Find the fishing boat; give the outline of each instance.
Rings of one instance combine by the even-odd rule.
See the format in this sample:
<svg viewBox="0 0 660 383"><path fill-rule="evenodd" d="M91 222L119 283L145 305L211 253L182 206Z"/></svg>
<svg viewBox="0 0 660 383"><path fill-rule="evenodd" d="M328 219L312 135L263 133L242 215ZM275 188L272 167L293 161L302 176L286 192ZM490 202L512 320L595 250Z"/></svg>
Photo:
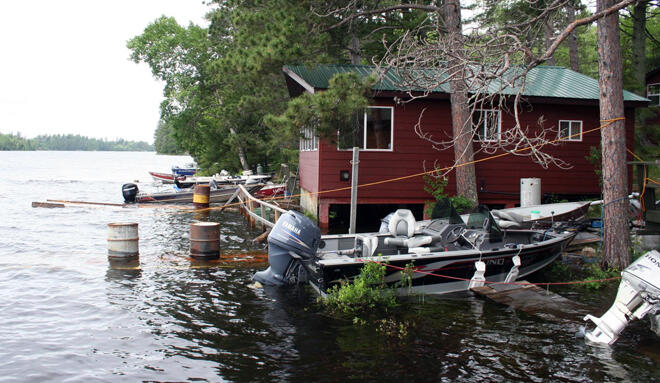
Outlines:
<svg viewBox="0 0 660 383"><path fill-rule="evenodd" d="M504 209L492 210L491 213L499 225L504 228L519 228L544 227L549 227L555 222L560 222L577 221L583 219L593 202L591 201L583 201L579 202L569 202L549 204L537 205Z"/></svg>
<svg viewBox="0 0 660 383"><path fill-rule="evenodd" d="M241 184L264 183L271 179L274 176L270 174L252 174L251 172L245 173L241 175L235 175L233 176L228 174L218 173L212 176L206 176L192 177L186 176L181 178L177 178L174 183L181 188L188 188L198 184L234 185Z"/></svg>
<svg viewBox="0 0 660 383"><path fill-rule="evenodd" d="M164 184L174 184L175 176L171 173L164 173L148 171L154 181L159 181L163 183ZM184 176L179 176L176 178L180 179L184 179L186 177Z"/></svg>
<svg viewBox="0 0 660 383"><path fill-rule="evenodd" d="M191 176L195 174L199 169L197 165L194 163L190 163L184 166L174 166L171 168L173 176Z"/></svg>
<svg viewBox="0 0 660 383"><path fill-rule="evenodd" d="M269 252L269 269L254 274L253 279L263 284L280 285L308 282L319 294L324 295L333 287L355 278L367 262L377 262L386 266L385 283L394 287L402 278L402 271L407 268L414 271L411 288L399 288L399 293L441 294L467 290L472 281L509 282L541 269L555 260L577 233L554 228L542 230L518 229L501 230L486 207L470 215L466 224L450 205L446 215L435 219L420 227L409 210L399 209L390 219L387 233L346 234L321 236L319 228L300 212L290 211L280 217L268 236Z"/></svg>
<svg viewBox="0 0 660 383"><path fill-rule="evenodd" d="M265 185L253 195L258 198L271 198L284 195L287 187L285 183L274 184L269 182L265 184Z"/></svg>
<svg viewBox="0 0 660 383"><path fill-rule="evenodd" d="M168 203L172 204L181 203L193 203L194 190L189 189L149 192L140 192L137 185L132 183L122 185L122 192L125 202L130 203ZM209 203L220 203L228 201L234 194L239 187L235 185L225 185L215 188L211 188L209 198ZM257 192L263 185L257 184L245 186L250 193Z"/></svg>

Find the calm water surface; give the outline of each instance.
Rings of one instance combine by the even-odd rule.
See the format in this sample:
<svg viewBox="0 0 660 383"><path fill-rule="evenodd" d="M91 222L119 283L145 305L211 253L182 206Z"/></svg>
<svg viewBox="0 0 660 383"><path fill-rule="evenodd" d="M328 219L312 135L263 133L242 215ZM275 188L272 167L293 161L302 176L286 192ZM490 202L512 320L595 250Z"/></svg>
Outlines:
<svg viewBox="0 0 660 383"><path fill-rule="evenodd" d="M236 212L214 213L205 217L166 208L70 207L62 209L31 208L31 202L58 199L122 203L121 184L135 180L144 188L150 181L147 170L166 171L173 165L187 163L190 158L140 153L83 152L0 152L0 213L0 231L0 382L137 382L142 381L317 382L356 381L403 382L545 382L656 381L660 377L659 344L643 322L630 326L613 349L592 348L574 336L581 322L553 323L465 293L434 299L428 297L395 314L398 320L409 324L408 331L400 336L379 329L377 325L354 326L349 322L328 317L315 304L315 295L303 288L250 289L251 275L266 265L249 263L198 264L188 259L188 227L196 219L222 222L222 250L233 255L265 251L250 240L260 233L247 229ZM140 263L133 267L117 267L107 261L106 232L108 222L139 222ZM592 306L598 316L612 303L614 289L596 294L563 293Z"/></svg>

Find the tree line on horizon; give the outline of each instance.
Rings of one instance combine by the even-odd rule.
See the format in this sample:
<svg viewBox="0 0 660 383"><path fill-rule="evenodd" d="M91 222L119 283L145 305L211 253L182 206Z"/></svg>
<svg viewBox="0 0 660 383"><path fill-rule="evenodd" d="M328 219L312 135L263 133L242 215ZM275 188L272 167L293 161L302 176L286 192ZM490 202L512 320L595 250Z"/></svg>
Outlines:
<svg viewBox="0 0 660 383"><path fill-rule="evenodd" d="M25 151L40 150L69 151L154 151L154 146L142 141L137 142L122 139L112 140L93 138L72 134L40 135L34 138L30 139L21 136L20 133L14 134L4 134L0 133L0 150L6 151L13 150Z"/></svg>

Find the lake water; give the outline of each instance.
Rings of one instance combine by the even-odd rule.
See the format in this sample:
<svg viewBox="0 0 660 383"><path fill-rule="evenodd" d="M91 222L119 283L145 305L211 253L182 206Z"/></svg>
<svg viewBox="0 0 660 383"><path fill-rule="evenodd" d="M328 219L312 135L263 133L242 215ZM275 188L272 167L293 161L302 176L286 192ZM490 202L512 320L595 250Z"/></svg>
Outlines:
<svg viewBox="0 0 660 383"><path fill-rule="evenodd" d="M648 329L646 321L633 323L613 348L593 348L574 336L582 322L552 323L466 293L436 298L417 298L393 314L399 323L408 323L405 333L385 331L378 324L354 325L349 321L330 317L315 304L315 295L306 288L250 289L252 273L265 267L262 263L239 262L197 263L189 259L189 224L195 220L220 221L222 251L233 256L265 252L263 246L250 243L260 232L248 229L237 212L212 213L206 217L170 208L126 208L103 206L78 206L61 209L31 208L31 202L52 199L122 203L121 184L139 179L141 188L150 182L147 170L163 171L190 161L188 157L158 156L152 153L90 152L0 152L0 213L0 325L0 382L137 382L141 381L266 382L523 382L655 381L659 379L658 340ZM139 222L140 248L139 265L118 267L107 260L107 223ZM561 293L591 306L597 316L611 305L616 285L603 293L566 291Z"/></svg>

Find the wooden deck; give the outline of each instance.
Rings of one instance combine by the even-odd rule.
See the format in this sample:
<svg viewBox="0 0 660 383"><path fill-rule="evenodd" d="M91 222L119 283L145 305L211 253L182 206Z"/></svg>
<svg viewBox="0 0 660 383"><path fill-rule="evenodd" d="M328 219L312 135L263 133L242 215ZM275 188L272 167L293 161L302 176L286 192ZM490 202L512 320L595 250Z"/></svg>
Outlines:
<svg viewBox="0 0 660 383"><path fill-rule="evenodd" d="M584 315L589 313L588 308L581 304L539 287L535 285L529 284L525 281L517 281L521 284L488 284L484 286L472 288L472 291L496 302L507 305L517 310L523 311L550 321L558 322L569 321L577 321L581 322Z"/></svg>

